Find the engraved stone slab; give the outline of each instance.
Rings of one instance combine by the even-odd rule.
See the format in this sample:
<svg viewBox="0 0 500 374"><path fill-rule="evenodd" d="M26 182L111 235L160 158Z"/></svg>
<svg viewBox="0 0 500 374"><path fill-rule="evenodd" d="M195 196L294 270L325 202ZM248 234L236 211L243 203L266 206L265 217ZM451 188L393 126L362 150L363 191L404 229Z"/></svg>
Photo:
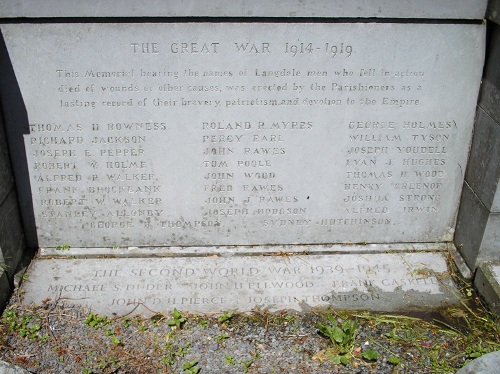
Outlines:
<svg viewBox="0 0 500 374"><path fill-rule="evenodd" d="M281 24L186 23L178 24L10 24L1 26L27 108L31 131L25 137L31 173L35 210L40 246L53 247L64 243L75 247L299 244L357 242L385 243L451 241L470 141L483 60L484 25L422 24Z"/></svg>
<svg viewBox="0 0 500 374"><path fill-rule="evenodd" d="M312 307L325 306L346 309L364 309L388 311L425 309L456 303L453 292L458 292L448 273L444 253L381 254L365 254L227 257L183 257L146 259L142 258L72 259L40 259L33 262L30 268L28 281L23 284L24 304L39 303L48 298L54 301L88 306L98 313L123 315L132 311L136 314L148 314L176 309L194 312L219 312L227 310L245 311L258 307L272 310L289 309L305 311Z"/></svg>
<svg viewBox="0 0 500 374"><path fill-rule="evenodd" d="M89 0L84 2L73 0L53 0L41 2L36 0L0 0L0 17L208 17L348 17L361 18L365 17L384 18L424 18L481 19L485 16L487 0L407 0L403 3L399 0L379 0L375 2L369 2L362 0L352 0L348 1L338 0L299 0L280 0L271 2L264 0L206 0L201 2L194 0L184 0L180 2L173 0Z"/></svg>

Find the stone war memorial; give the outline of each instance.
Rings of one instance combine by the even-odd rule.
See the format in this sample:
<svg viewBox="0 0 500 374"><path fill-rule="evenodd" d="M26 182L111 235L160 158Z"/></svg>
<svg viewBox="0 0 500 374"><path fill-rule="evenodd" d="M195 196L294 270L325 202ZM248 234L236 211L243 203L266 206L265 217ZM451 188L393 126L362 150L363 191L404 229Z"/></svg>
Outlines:
<svg viewBox="0 0 500 374"><path fill-rule="evenodd" d="M486 1L382 1L375 6L362 1L249 2L245 1L172 2L94 1L75 3L0 0L1 66L0 89L2 113L0 176L2 253L9 266L1 278L7 295L14 271L25 249L37 249L22 287L26 305L49 300L86 306L107 315L142 314L178 310L196 312L247 311L254 308L304 311L317 307L397 311L429 309L456 303L457 287L450 276L456 263L466 276L474 275L482 262L495 260L498 247L495 196L498 179L498 158L493 158L483 176L475 174L487 158L498 153L498 123L480 139L479 118L496 119L485 105L477 107L478 95L489 81L483 77L486 48ZM472 202L485 192L491 204ZM495 100L484 96L495 113Z"/></svg>

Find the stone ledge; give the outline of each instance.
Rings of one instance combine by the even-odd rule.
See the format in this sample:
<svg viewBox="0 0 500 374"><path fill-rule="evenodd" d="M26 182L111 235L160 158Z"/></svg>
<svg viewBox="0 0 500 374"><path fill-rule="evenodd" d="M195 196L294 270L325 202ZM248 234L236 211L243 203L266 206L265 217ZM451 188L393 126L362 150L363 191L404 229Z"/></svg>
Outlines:
<svg viewBox="0 0 500 374"><path fill-rule="evenodd" d="M344 1L340 0L323 1L319 0L283 0L271 2L264 0L215 0L207 1L185 0L181 2L170 0L124 0L112 1L108 0L68 1L54 0L50 1L28 0L0 0L0 17L10 18L15 17L335 17L358 18L423 18L446 19L482 19L486 14L487 0L406 0L403 6L399 0L388 0L372 2L361 0Z"/></svg>
<svg viewBox="0 0 500 374"><path fill-rule="evenodd" d="M479 265L475 276L474 283L479 292L488 304L493 312L500 314L500 262L496 261L497 262L485 262Z"/></svg>
<svg viewBox="0 0 500 374"><path fill-rule="evenodd" d="M378 244L345 243L341 244L301 245L274 245L252 246L196 246L182 247L178 246L166 247L103 247L99 248L57 247L40 248L39 257L46 257L83 258L104 257L128 258L135 257L178 257L218 255L223 256L249 256L253 254L260 255L293 254L322 254L359 253L357 254L396 252L416 252L447 251L455 247L450 243L400 243Z"/></svg>

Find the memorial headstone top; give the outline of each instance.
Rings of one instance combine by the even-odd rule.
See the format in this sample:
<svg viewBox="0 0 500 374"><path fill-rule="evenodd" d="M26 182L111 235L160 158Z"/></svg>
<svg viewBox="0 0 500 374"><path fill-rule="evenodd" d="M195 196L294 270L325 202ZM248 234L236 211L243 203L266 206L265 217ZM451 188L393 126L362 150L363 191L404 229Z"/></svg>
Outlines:
<svg viewBox="0 0 500 374"><path fill-rule="evenodd" d="M226 17L283 17L356 18L465 19L484 19L487 4L487 0L404 0L388 0L368 2L363 0L353 0L349 1L339 0L328 1L316 0L301 1L297 0L281 0L277 1L255 0L236 0L228 1L218 0L206 1L186 0L181 2L169 0L123 0L113 1L89 0L84 2L76 0L53 0L49 1L27 0L0 0L0 17L9 18L70 17Z"/></svg>

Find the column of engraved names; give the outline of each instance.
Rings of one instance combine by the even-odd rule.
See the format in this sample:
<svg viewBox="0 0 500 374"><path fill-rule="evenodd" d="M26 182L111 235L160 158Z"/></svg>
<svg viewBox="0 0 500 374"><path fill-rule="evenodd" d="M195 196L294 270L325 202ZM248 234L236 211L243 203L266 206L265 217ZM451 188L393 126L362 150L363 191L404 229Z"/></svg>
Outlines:
<svg viewBox="0 0 500 374"><path fill-rule="evenodd" d="M304 135L313 130L315 124L310 121L288 118L278 118L274 120L266 120L258 122L256 129L252 135L250 144L244 148L244 155L246 159L238 162L239 167L246 167L242 171L244 178L242 189L246 196L246 200L252 203L252 215L256 217L264 228L279 228L293 226L303 226L308 224L307 211L303 197L299 195L288 177L290 165L300 165L297 161L303 156L298 149L291 146L292 140L305 139Z"/></svg>
<svg viewBox="0 0 500 374"><path fill-rule="evenodd" d="M41 158L44 162L34 161L35 170L51 170L52 175L38 175L37 182L49 182L47 186L38 186L38 192L48 194L47 199L42 198L41 205L54 208L42 209L41 218L80 218L73 223L86 228L101 229L122 229L140 226L148 227L152 218L161 214L160 186L155 183L156 177L151 171L145 152L149 133L167 130L164 122L143 121L112 121L109 110L124 112L126 108L141 104L145 99L134 102L131 93L140 90L133 70L112 70L98 71L88 67L84 69L57 69L53 72L56 78L51 113L61 119L50 123L32 124L29 145L33 150L35 159ZM95 112L102 121L90 122L87 118L95 116ZM54 170L64 170L65 174L55 175ZM75 122L67 121L68 117L75 118ZM65 198L56 198L63 193ZM78 121L79 116L86 120Z"/></svg>
<svg viewBox="0 0 500 374"><path fill-rule="evenodd" d="M92 136L89 142L91 150L87 151L88 162L95 173L91 178L92 182L87 188L87 192L95 204L96 208L100 213L100 219L89 223L90 228L106 229L129 228L140 227L149 228L164 215L161 195L163 188L153 170L148 154L153 146L147 143L167 130L166 122L143 121L123 121L118 122L110 121L100 124L96 123L92 124Z"/></svg>
<svg viewBox="0 0 500 374"><path fill-rule="evenodd" d="M455 121L352 121L348 123L350 145L347 151L346 168L346 180L344 184L344 202L350 205L344 209L346 214L383 215L389 213L389 206L396 207L397 211L408 214L423 213L433 213L439 210L441 195L439 191L443 185L443 181L446 176L445 166L447 162L447 144L455 125ZM378 224L389 224L391 220L383 218L372 218L365 223Z"/></svg>
<svg viewBox="0 0 500 374"><path fill-rule="evenodd" d="M441 190L447 177L448 149L449 141L457 127L456 122L452 119L440 119L442 120L418 121L403 121L402 128L406 134L407 142L397 148L402 169L401 174L401 182L395 184L401 211L406 214L417 214L434 213L439 211L442 194Z"/></svg>
<svg viewBox="0 0 500 374"><path fill-rule="evenodd" d="M359 117L344 124L347 131L348 144L345 155L345 179L343 185L343 217L321 221L321 225L390 225L393 218L388 214L401 213L433 213L439 210L441 195L438 190L442 187L446 172L444 166L447 162L447 144L456 125L452 119L420 120L418 115L413 119L406 119L402 112L414 107L416 113L421 112L420 107L431 105L425 101L424 91L429 88L423 84L426 71L408 69L404 70L368 67L356 72L346 71L343 82L333 82L330 89L342 92L356 91L346 100L347 104L358 107ZM372 111L382 113L376 116L365 116Z"/></svg>
<svg viewBox="0 0 500 374"><path fill-rule="evenodd" d="M392 180L396 173L394 161L394 145L402 143L402 139L397 130L396 117L386 114L385 118L376 113L387 113L393 110L392 105L416 105L415 100L410 99L401 104L399 100L394 100L395 104L389 104L398 88L395 82L396 77L384 69L374 66L354 67L348 65L335 70L329 85L324 86L344 104L353 116L339 123L345 138L346 147L341 150L340 165L341 180L339 193L336 197L339 208L334 216L323 218L316 223L322 226L349 226L390 225L391 221L389 209L391 197L388 190Z"/></svg>
<svg viewBox="0 0 500 374"><path fill-rule="evenodd" d="M389 203L391 196L387 191L390 181L398 173L394 170L393 149L394 145L402 142L401 135L397 133L395 121L349 121L347 128L348 144L345 161L345 179L343 185L342 201L344 205L343 212L343 219L338 220L338 224L351 225L388 225L392 221L389 217Z"/></svg>
<svg viewBox="0 0 500 374"><path fill-rule="evenodd" d="M209 220L222 220L226 217L238 216L242 217L255 216L260 219L263 226L287 226L287 216L300 216L306 213L305 207L298 208L299 197L290 192L288 186L280 180L280 167L291 153L286 146L287 136L292 136L290 132L312 129L313 123L304 121L257 121L215 121L202 123L203 165L204 169L203 188L206 195L204 216Z"/></svg>
<svg viewBox="0 0 500 374"><path fill-rule="evenodd" d="M249 215L249 210L239 194L237 193L239 177L236 172L237 168L235 164L236 160L242 153L243 145L247 139L252 128L251 121L205 121L201 123L202 136L202 167L203 173L202 178L203 194L203 217L208 226L220 226L226 217L240 217Z"/></svg>
<svg viewBox="0 0 500 374"><path fill-rule="evenodd" d="M31 150L33 158L32 166L33 170L33 187L36 193L35 198L39 199L39 205L41 209L40 217L45 221L60 220L66 220L74 218L86 219L92 217L94 212L88 209L88 200L81 188L83 177L80 171L81 160L84 159L85 152L84 145L84 138L82 134L83 125L79 123L62 124L53 122L45 123L30 123L30 133L26 140L27 148ZM39 226L44 227L45 222L38 222Z"/></svg>

